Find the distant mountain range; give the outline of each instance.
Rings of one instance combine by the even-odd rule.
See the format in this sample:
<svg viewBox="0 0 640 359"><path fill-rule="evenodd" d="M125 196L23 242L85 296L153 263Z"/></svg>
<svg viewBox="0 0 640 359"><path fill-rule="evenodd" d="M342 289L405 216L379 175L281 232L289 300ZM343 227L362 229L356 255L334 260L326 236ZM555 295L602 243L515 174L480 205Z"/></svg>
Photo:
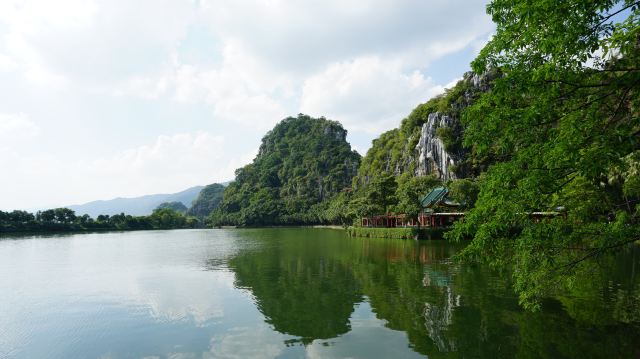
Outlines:
<svg viewBox="0 0 640 359"><path fill-rule="evenodd" d="M122 213L138 216L151 214L158 205L164 202L182 202L185 206L190 207L193 201L205 186L195 186L180 192L171 194L154 194L131 198L117 198L109 200L102 200L94 201L79 205L66 206L80 215L87 214L93 217L103 214L110 215Z"/></svg>

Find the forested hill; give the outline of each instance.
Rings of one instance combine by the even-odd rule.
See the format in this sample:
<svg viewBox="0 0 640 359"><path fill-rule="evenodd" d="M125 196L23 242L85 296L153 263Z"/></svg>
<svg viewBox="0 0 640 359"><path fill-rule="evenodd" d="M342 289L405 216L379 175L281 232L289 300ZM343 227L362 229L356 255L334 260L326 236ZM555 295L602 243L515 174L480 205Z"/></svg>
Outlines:
<svg viewBox="0 0 640 359"><path fill-rule="evenodd" d="M579 276L589 276L609 254L628 249L640 240L640 4L636 1L494 1L486 7L496 25L496 33L471 64L475 75L469 74L451 90L419 106L395 129L380 136L363 159L352 195L336 206L349 209L351 221L365 215L395 212L413 215L417 214L416 197L444 181L466 207L464 221L458 221L445 237L452 240L473 239L457 257L513 270L515 287L524 306L539 309L541 297L571 291ZM540 222L528 214L539 210L551 216Z"/></svg>
<svg viewBox="0 0 640 359"><path fill-rule="evenodd" d="M201 190L197 198L193 202L190 208L188 209L187 214L201 218L208 217L214 209L218 207L222 199L226 184L219 184L215 183L206 186Z"/></svg>
<svg viewBox="0 0 640 359"><path fill-rule="evenodd" d="M322 118L314 118L304 115L284 119L264 136L257 156L252 163L236 171L236 180L229 185L225 192L220 206L211 217L215 225L257 225L318 223L328 200L345 189L350 187L360 162L360 155L352 149L346 139L347 132L340 123Z"/></svg>
<svg viewBox="0 0 640 359"><path fill-rule="evenodd" d="M384 174L394 175L421 176L430 175L442 181L471 177L480 173L487 159L476 158L470 149L462 146L464 126L461 120L463 111L468 107L484 92L489 90L491 81L496 76L493 72L480 75L468 72L454 87L418 106L402 121L399 127L384 133L374 140L371 147L362 161L358 174L358 184L366 186L370 181Z"/></svg>
<svg viewBox="0 0 640 359"><path fill-rule="evenodd" d="M451 240L473 239L457 258L487 263L496 267L513 269L514 287L525 307L539 309L543 297L573 290L574 283L589 276L612 253L626 250L640 242L640 19L640 4L636 1L496 1L486 7L496 24L496 33L472 63L473 71L447 92L419 106L395 129L380 135L363 159L351 191L334 197L325 212L327 221L357 224L360 217L395 212L415 218L421 209L419 198L435 186L446 185L465 213L464 220L456 223L444 237ZM531 212L545 212L549 216L541 221L531 217Z"/></svg>

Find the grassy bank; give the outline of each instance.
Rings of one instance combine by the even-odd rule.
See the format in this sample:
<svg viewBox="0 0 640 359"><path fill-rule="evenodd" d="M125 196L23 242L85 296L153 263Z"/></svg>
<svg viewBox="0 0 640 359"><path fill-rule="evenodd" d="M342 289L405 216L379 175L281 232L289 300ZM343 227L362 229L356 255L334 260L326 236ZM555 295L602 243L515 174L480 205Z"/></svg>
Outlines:
<svg viewBox="0 0 640 359"><path fill-rule="evenodd" d="M447 230L440 228L436 229L426 228L380 228L358 227L349 227L348 230L349 235L353 237L380 238L412 239L443 239L443 233Z"/></svg>

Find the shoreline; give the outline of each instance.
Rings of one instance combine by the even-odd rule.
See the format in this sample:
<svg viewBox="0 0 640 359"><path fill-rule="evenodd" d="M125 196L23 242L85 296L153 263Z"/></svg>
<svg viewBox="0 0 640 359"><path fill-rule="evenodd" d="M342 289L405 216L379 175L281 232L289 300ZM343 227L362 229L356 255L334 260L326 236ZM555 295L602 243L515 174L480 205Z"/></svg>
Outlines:
<svg viewBox="0 0 640 359"><path fill-rule="evenodd" d="M63 230L29 231L0 231L0 239L4 237L42 236L62 234L86 234L116 232L153 231L183 230L188 229L283 229L289 228L322 229L326 229L346 231L350 237L371 238L407 239L422 240L444 240L443 235L450 228L430 228L400 227L393 228L379 227L355 227L351 226L347 227L339 225L275 225L271 226L265 226L247 227L231 226L188 228L166 228L144 229L89 229Z"/></svg>
<svg viewBox="0 0 640 359"><path fill-rule="evenodd" d="M287 225L279 226L275 225L273 226L265 226L247 227L231 226L209 227L181 228L163 228L141 229L117 229L113 228L97 229L73 229L43 230L36 230L0 231L0 239L4 236L24 236L41 235L64 234L102 233L109 232L122 232L145 231L170 230L195 229L249 229L272 228L310 228L327 229L346 230L345 227L338 225Z"/></svg>
<svg viewBox="0 0 640 359"><path fill-rule="evenodd" d="M419 228L413 227L397 227L393 228L377 227L349 227L347 230L350 237L375 238L403 239L426 240L444 240L444 233L451 228L427 228L423 227Z"/></svg>

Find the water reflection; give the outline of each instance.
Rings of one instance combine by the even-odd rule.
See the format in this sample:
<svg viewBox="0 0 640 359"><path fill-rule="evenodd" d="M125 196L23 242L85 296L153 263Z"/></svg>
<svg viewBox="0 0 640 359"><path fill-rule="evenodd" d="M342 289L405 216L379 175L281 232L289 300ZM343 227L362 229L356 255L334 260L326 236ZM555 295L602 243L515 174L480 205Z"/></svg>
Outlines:
<svg viewBox="0 0 640 359"><path fill-rule="evenodd" d="M278 332L299 337L302 344L307 344L316 339L330 339L350 331L349 319L356 303L362 301L356 279L348 263L334 255L329 255L324 240L290 240L280 237L281 245L268 246L262 250L244 252L230 259L228 265L236 275L236 286L250 289L256 300L257 306L267 320Z"/></svg>
<svg viewBox="0 0 640 359"><path fill-rule="evenodd" d="M445 358L631 358L640 356L640 286L636 267L640 258L639 248L602 261L561 297L548 299L541 313L523 313L511 291L509 279L485 268L452 263L448 260L460 247L439 241L431 242L347 238L342 231L310 229L264 229L256 230L219 230L110 233L0 241L0 358L193 358L409 358L414 357Z"/></svg>
<svg viewBox="0 0 640 359"><path fill-rule="evenodd" d="M481 267L462 267L447 260L459 248L443 242L421 242L374 239L349 239L336 232L300 230L278 231L262 232L263 246L247 252L241 252L229 259L229 267L236 275L235 286L249 290L254 296L257 307L276 331L296 337L313 352L319 341L330 347L344 338L359 331L354 325L354 309L365 304L385 328L405 333L410 348L431 358L450 357L547 357L551 358L596 357L608 352L608 357L634 357L640 338L638 327L638 278L621 277L631 286L610 291L599 286L606 281L619 283L616 272L600 272L601 278L584 279L588 287L578 285L567 296L548 300L540 313L523 313L510 289L509 278ZM616 258L617 266L631 268L635 252ZM390 333L373 334L369 340L374 343ZM602 315L584 323L586 313ZM249 231L238 235L254 237L256 233ZM609 308L607 312L598 312L601 307Z"/></svg>
<svg viewBox="0 0 640 359"><path fill-rule="evenodd" d="M426 287L433 287L439 289L443 300L439 305L435 303L425 302L424 305L423 315L425 319L425 326L427 334L437 347L438 351L443 352L456 351L456 344L453 338L447 338L446 333L447 329L452 323L454 309L460 306L461 295L455 294L450 284L451 276L448 272L439 271L433 268L426 267L422 283Z"/></svg>

